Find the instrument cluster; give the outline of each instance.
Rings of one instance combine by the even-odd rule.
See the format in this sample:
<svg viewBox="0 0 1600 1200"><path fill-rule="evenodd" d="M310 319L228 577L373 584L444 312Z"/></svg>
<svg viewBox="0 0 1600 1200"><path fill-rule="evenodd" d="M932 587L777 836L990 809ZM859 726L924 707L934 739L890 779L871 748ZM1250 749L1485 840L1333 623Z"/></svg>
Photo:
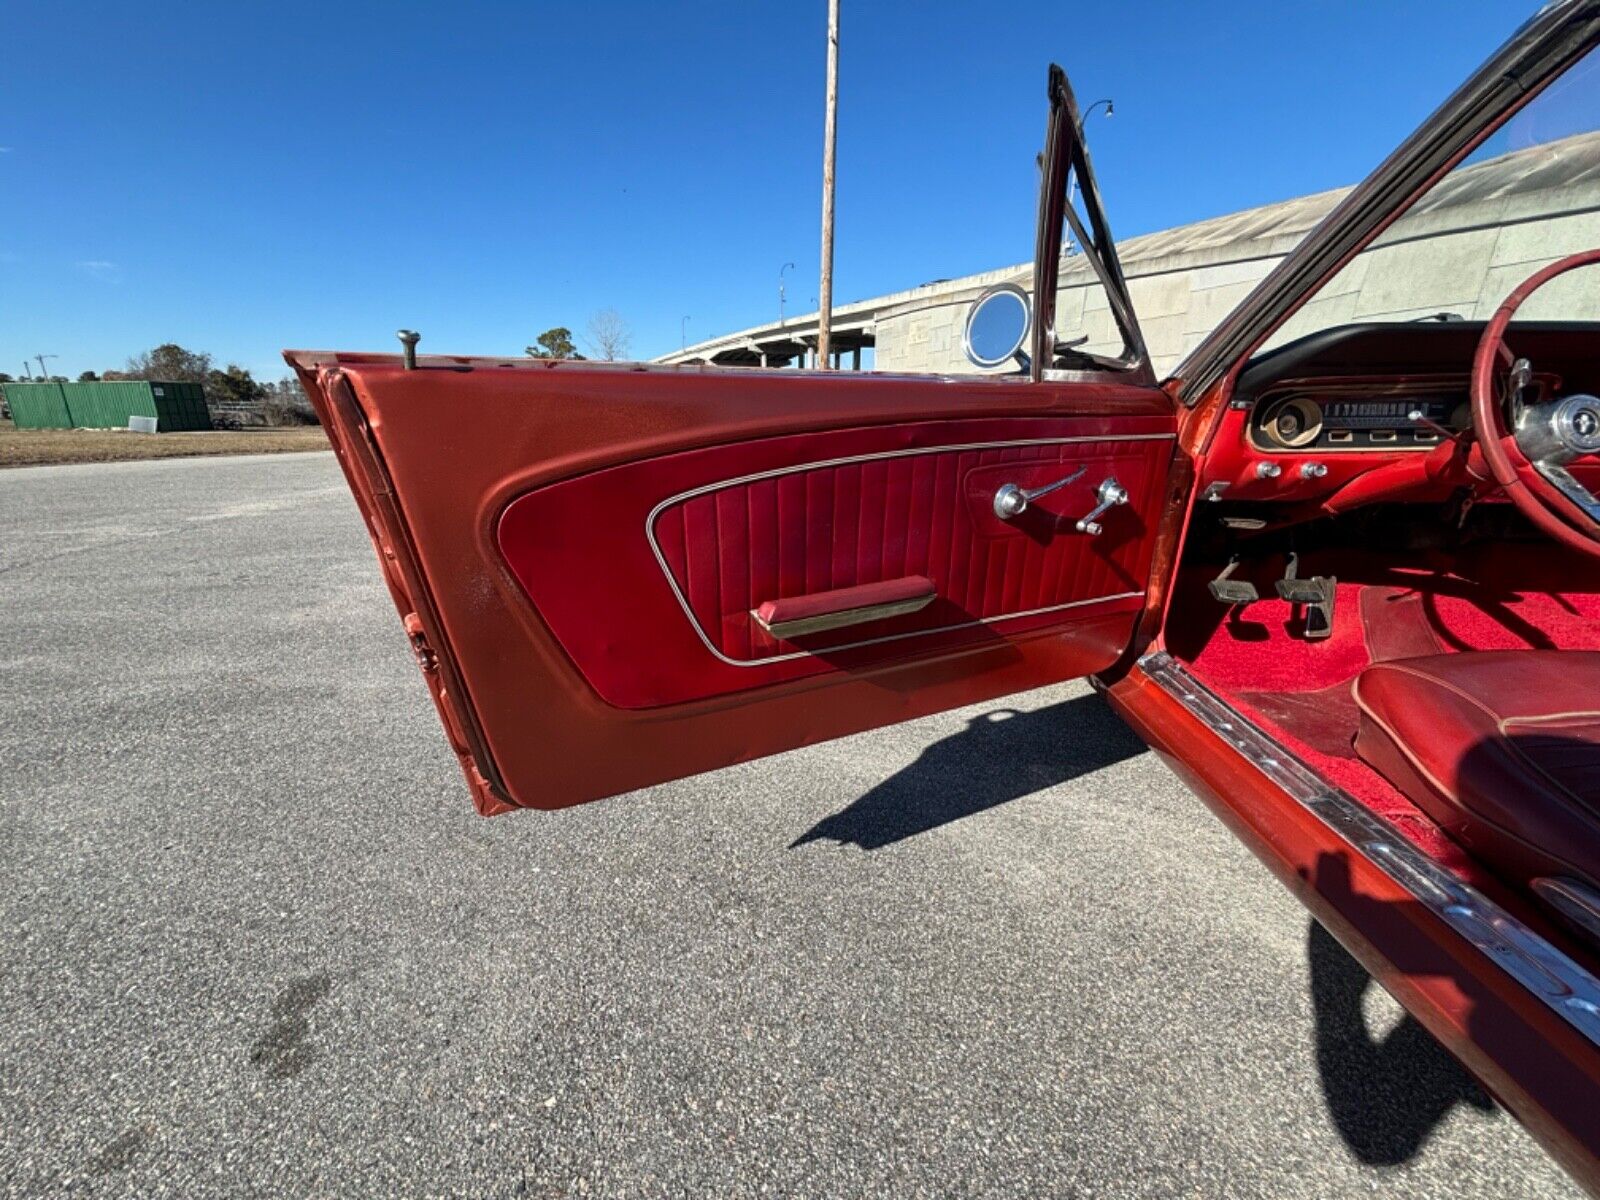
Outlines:
<svg viewBox="0 0 1600 1200"><path fill-rule="evenodd" d="M1467 429L1471 423L1470 401L1464 392L1414 390L1407 394L1390 393L1378 396L1369 391L1302 388L1265 396L1252 406L1248 430L1253 445L1259 450L1282 452L1428 449L1438 444L1445 436Z"/></svg>

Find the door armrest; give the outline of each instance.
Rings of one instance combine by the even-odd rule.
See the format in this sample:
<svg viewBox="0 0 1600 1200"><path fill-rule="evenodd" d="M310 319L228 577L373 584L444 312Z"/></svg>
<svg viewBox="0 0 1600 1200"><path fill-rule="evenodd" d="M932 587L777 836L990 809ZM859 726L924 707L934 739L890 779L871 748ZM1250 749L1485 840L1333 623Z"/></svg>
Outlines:
<svg viewBox="0 0 1600 1200"><path fill-rule="evenodd" d="M919 575L769 601L750 611L756 622L772 636L785 640L850 625L864 623L917 612L933 601L937 592L933 580Z"/></svg>

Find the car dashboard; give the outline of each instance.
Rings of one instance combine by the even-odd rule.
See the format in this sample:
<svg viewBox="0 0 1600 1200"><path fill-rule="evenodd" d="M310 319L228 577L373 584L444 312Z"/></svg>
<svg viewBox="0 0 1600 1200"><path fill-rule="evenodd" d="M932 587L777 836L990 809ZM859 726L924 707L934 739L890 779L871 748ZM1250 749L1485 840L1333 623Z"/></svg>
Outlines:
<svg viewBox="0 0 1600 1200"><path fill-rule="evenodd" d="M1216 427L1204 457L1200 487L1208 500L1317 502L1378 467L1401 462L1436 449L1446 439L1472 429L1469 371L1485 322L1451 321L1346 325L1322 331L1251 359L1239 376L1228 410ZM1600 324L1569 322L1513 323L1505 339L1516 355L1529 359L1540 398L1600 390ZM1444 499L1451 487L1442 481L1439 496L1412 495L1417 500ZM1600 471L1595 465L1582 465L1582 472Z"/></svg>

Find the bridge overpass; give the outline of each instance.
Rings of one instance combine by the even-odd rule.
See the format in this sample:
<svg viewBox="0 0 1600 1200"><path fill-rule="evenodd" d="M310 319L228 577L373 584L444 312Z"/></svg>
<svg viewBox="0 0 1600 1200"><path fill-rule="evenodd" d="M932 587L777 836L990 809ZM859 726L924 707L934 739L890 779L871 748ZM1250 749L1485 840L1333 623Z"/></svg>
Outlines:
<svg viewBox="0 0 1600 1200"><path fill-rule="evenodd" d="M1550 260L1600 244L1600 134L1591 133L1504 155L1456 171L1328 285L1273 339L1276 344L1307 331L1346 321L1405 320L1448 310L1470 319L1487 317L1514 284ZM1173 368L1349 190L1335 189L1123 240L1117 244L1136 312L1158 376ZM862 349L873 347L873 369L887 372L976 373L962 354L961 335L967 307L984 289L1002 281L1031 286L1032 264L1025 262L835 307L832 335L836 366L860 366ZM814 365L819 316L815 312L717 337L660 357L657 362L777 367ZM1063 337L1087 337L1086 350L1117 354L1121 347L1103 295L1082 256L1068 256L1061 263L1057 324ZM1571 286L1595 286L1579 272Z"/></svg>

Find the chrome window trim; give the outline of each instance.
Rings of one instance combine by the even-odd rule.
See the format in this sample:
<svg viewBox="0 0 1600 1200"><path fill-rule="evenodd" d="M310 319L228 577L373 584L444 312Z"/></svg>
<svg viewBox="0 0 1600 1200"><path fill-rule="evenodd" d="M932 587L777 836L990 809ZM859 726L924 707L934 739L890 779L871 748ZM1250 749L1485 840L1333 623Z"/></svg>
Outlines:
<svg viewBox="0 0 1600 1200"><path fill-rule="evenodd" d="M1142 671L1257 769L1448 926L1515 979L1595 1046L1600 1046L1600 980L1505 909L1428 858L1387 821L1362 806L1210 690L1167 652L1157 651L1138 660Z"/></svg>
<svg viewBox="0 0 1600 1200"><path fill-rule="evenodd" d="M929 454L1012 448L1028 446L1175 440L1175 433L1149 433L1076 436L953 444L922 448L907 448L813 461L749 474L685 490L659 501L645 517L645 536L665 580L690 625L709 653L728 666L751 668L815 656L803 650L756 659L735 659L721 652L699 622L668 565L654 532L657 519L667 508L709 493L762 480L818 469ZM926 629L901 632L825 648L833 653L915 637L929 636L1070 609L1143 597L1146 592L1139 590L1101 596Z"/></svg>

